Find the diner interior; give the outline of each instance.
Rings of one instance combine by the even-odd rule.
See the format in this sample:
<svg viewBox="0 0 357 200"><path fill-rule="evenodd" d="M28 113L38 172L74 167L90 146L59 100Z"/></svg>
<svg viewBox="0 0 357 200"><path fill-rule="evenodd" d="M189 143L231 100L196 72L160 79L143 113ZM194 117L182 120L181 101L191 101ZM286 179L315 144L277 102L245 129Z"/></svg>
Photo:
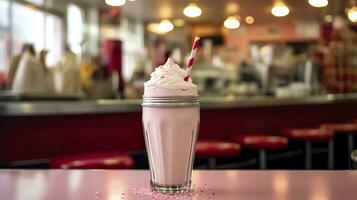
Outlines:
<svg viewBox="0 0 357 200"><path fill-rule="evenodd" d="M130 0L0 0L0 183L6 183L1 170L48 171L54 169L67 171L89 169L133 170L142 173L151 167L144 135L143 110L145 106L143 96L147 81L158 71L172 61L188 73L190 81L197 86L200 116L197 142L195 146L193 171L226 171L235 173L241 171L261 172L278 170L329 171L357 169L357 119L357 0ZM159 119L159 114L150 117ZM13 199L10 195L3 199Z"/></svg>

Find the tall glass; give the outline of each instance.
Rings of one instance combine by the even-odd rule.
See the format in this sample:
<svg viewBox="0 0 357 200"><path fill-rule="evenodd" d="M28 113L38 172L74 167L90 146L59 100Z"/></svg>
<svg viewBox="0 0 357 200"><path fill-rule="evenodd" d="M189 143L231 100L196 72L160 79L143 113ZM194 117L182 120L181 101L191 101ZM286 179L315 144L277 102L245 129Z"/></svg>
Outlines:
<svg viewBox="0 0 357 200"><path fill-rule="evenodd" d="M162 193L179 193L191 190L191 177L195 151L196 142L198 133L200 117L199 100L197 96L178 96L176 97L143 97L143 124L145 140L150 169L151 179L151 188Z"/></svg>

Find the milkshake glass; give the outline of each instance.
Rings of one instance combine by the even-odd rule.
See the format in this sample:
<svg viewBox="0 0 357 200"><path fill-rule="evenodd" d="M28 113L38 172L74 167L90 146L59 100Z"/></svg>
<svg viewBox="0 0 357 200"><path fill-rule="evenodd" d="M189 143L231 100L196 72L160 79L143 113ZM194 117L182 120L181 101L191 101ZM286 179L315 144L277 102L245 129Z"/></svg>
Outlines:
<svg viewBox="0 0 357 200"><path fill-rule="evenodd" d="M182 69L170 59L164 65L157 67L151 75L151 79L145 83L145 90L143 98L143 124L146 147L149 161L151 182L151 188L159 192L166 193L177 193L189 191L191 187L191 176L193 164L200 117L199 110L199 100L197 94L197 87L193 84L191 80L185 82L183 79L185 71Z"/></svg>

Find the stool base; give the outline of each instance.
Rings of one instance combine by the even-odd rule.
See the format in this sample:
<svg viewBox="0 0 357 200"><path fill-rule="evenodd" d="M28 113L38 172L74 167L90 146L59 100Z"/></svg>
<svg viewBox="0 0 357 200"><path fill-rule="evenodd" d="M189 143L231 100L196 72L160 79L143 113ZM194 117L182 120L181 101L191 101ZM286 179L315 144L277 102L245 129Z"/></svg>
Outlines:
<svg viewBox="0 0 357 200"><path fill-rule="evenodd" d="M259 154L260 159L259 163L260 165L260 169L266 169L267 167L267 155L266 150L260 150L259 152L260 156Z"/></svg>

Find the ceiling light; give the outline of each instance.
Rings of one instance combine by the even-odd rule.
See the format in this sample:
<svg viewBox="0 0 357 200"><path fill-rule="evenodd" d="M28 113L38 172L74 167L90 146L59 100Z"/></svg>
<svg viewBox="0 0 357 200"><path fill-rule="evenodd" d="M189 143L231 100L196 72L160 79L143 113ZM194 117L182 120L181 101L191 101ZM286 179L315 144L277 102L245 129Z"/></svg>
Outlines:
<svg viewBox="0 0 357 200"><path fill-rule="evenodd" d="M350 21L355 23L356 21L357 23L357 6L353 6L352 8L347 9L347 15Z"/></svg>
<svg viewBox="0 0 357 200"><path fill-rule="evenodd" d="M110 6L121 6L125 4L126 2L126 0L105 0L105 3Z"/></svg>
<svg viewBox="0 0 357 200"><path fill-rule="evenodd" d="M255 20L253 16L248 16L245 18L245 22L248 24L253 24Z"/></svg>
<svg viewBox="0 0 357 200"><path fill-rule="evenodd" d="M168 20L162 20L159 25L159 29L163 32L169 32L173 30L174 29L174 25Z"/></svg>
<svg viewBox="0 0 357 200"><path fill-rule="evenodd" d="M196 4L192 3L188 5L183 11L184 15L188 17L197 17L201 15L202 13L202 11Z"/></svg>
<svg viewBox="0 0 357 200"><path fill-rule="evenodd" d="M328 5L328 0L308 0L309 4L314 7L324 7Z"/></svg>
<svg viewBox="0 0 357 200"><path fill-rule="evenodd" d="M224 22L224 27L226 27L228 29L236 29L240 27L240 23L238 19L239 18L235 16L231 16L227 18Z"/></svg>
<svg viewBox="0 0 357 200"><path fill-rule="evenodd" d="M289 9L284 2L280 1L276 1L276 3L275 3L273 8L272 8L271 12L274 16L279 17L287 16L289 13L290 12Z"/></svg>
<svg viewBox="0 0 357 200"><path fill-rule="evenodd" d="M159 34L164 34L169 32L173 30L174 29L174 25L168 20L163 20L159 23L152 23L148 24L148 27L147 27L150 32L153 32Z"/></svg>

